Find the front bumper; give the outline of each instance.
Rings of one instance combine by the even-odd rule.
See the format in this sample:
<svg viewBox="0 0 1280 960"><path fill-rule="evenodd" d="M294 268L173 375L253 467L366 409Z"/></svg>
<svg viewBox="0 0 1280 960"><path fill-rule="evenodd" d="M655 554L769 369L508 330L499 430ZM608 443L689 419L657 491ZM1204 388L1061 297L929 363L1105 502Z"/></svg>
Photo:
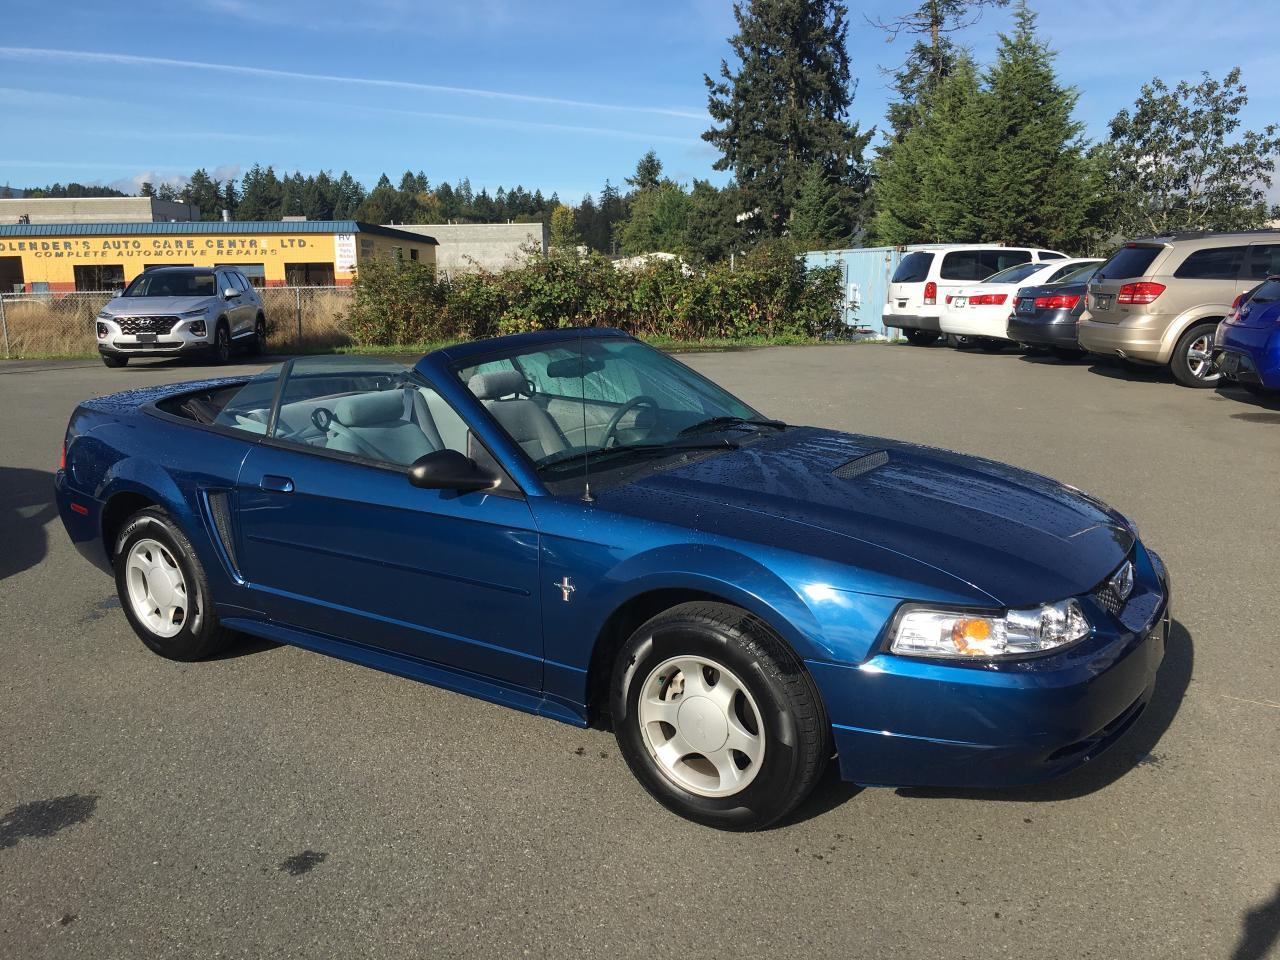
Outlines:
<svg viewBox="0 0 1280 960"><path fill-rule="evenodd" d="M1079 350L1076 319L1069 311L1062 310L1047 314L1032 316L1022 316L1015 313L1010 316L1007 323L1006 334L1008 339L1033 346Z"/></svg>
<svg viewBox="0 0 1280 960"><path fill-rule="evenodd" d="M996 787L1033 783L1065 773L1098 755L1133 725L1150 701L1170 628L1170 586L1159 560L1139 546L1133 553L1138 583L1121 613L1110 614L1092 597L1080 598L1095 629L1089 638L1056 654L997 664L959 664L880 654L857 666L813 662L807 663L827 705L843 778L866 785L899 786Z"/></svg>
<svg viewBox="0 0 1280 960"><path fill-rule="evenodd" d="M205 352L212 349L214 324L203 317L177 318L171 327L162 331L138 334L123 332L118 319L98 317L94 323L105 325L107 333L97 340L99 353L112 356L174 356ZM204 332L197 334L191 328L197 324L204 324ZM150 318L144 315L138 318L145 322ZM166 320L167 316L158 319Z"/></svg>

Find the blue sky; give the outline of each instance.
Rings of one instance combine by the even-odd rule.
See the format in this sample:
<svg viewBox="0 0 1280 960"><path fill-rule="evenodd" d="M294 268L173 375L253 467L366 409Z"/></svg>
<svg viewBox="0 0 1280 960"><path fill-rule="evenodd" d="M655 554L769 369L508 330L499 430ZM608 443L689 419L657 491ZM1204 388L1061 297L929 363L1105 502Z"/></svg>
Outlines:
<svg viewBox="0 0 1280 960"><path fill-rule="evenodd" d="M554 0L311 0L305 3L264 0L133 0L108 10L96 0L48 0L7 7L0 42L0 105L6 125L0 180L19 187L71 180L112 183L127 190L140 181L174 179L199 166L232 177L256 161L289 171L347 170L370 186L383 170L396 180L406 168L425 170L434 183L469 176L474 187L523 184L574 202L609 179L618 184L646 149L656 148L669 174L686 183L695 177L725 178L711 170L716 155L698 136L708 126L703 72L716 72L734 25L729 0L651 0L645 3ZM1228 5L1188 1L1038 0L1041 33L1059 53L1060 75L1082 93L1078 113L1090 135L1101 136L1115 111L1132 103L1141 83L1158 74L1170 83L1242 66L1251 97L1245 122L1256 127L1280 116L1280 58L1269 44L1250 42L1274 20L1268 0L1237 0ZM887 82L878 68L893 65L906 53L907 40L890 43L862 17L888 17L913 5L916 0L877 0L852 6L849 50L858 87L851 114L865 126L882 123ZM981 60L988 59L1010 15L997 10L959 36Z"/></svg>

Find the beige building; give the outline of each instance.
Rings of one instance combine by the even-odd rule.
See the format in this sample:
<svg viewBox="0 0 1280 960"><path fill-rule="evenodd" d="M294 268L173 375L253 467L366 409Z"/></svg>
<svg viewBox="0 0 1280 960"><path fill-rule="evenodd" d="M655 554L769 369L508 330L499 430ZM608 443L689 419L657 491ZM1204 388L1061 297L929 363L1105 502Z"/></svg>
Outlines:
<svg viewBox="0 0 1280 960"><path fill-rule="evenodd" d="M162 222L175 221L200 221L200 209L196 206L174 201L161 200L153 197L95 197L91 198L0 198L0 224L46 224Z"/></svg>
<svg viewBox="0 0 1280 960"><path fill-rule="evenodd" d="M541 223L504 223L500 224L399 224L389 225L392 229L428 236L436 240L436 270L449 274L479 270L499 271L518 265L526 259L530 250L545 254L548 249L548 227Z"/></svg>

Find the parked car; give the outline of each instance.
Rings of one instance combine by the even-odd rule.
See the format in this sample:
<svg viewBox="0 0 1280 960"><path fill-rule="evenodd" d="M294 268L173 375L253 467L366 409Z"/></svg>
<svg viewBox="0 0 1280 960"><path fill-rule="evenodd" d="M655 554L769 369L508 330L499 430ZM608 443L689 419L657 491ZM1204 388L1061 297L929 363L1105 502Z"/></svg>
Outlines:
<svg viewBox="0 0 1280 960"><path fill-rule="evenodd" d="M1100 261L1092 261L1049 284L1020 287L1015 296L1013 309L1008 318L1006 336L1031 351L1049 351L1062 358L1075 358L1083 354L1077 339L1077 322L1085 307L1087 282L1094 274Z"/></svg>
<svg viewBox="0 0 1280 960"><path fill-rule="evenodd" d="M1214 334L1215 367L1227 379L1238 383L1255 393L1271 396L1280 392L1280 276L1273 276L1241 296Z"/></svg>
<svg viewBox="0 0 1280 960"><path fill-rule="evenodd" d="M106 367L125 367L131 357L204 355L224 364L230 360L234 348L243 348L255 354L261 351L266 335L266 321L262 301L248 279L235 268L152 267L137 276L120 295L107 303L95 320L98 350Z"/></svg>
<svg viewBox="0 0 1280 960"><path fill-rule="evenodd" d="M1065 259L1066 255L1055 251L1025 247L1008 247L992 244L967 244L908 253L899 264L892 277L883 316L884 327L901 328L910 344L928 346L940 338L940 322L947 294L960 287L974 283L1015 265Z"/></svg>
<svg viewBox="0 0 1280 960"><path fill-rule="evenodd" d="M1079 344L1091 353L1119 358L1133 365L1166 365L1179 383L1191 387L1211 387L1220 377L1212 362L1214 332L1227 315L1235 298L1271 275L1280 273L1280 231L1258 231L1245 233L1196 233L1146 239L1125 244L1100 268L1088 285L1088 304L1078 326Z"/></svg>
<svg viewBox="0 0 1280 960"><path fill-rule="evenodd" d="M997 351L1009 345L1008 319L1021 286L1037 286L1055 282L1079 271L1081 267L1095 265L1102 262L1098 259L1072 258L1052 261L1047 263L1033 262L1011 267L987 278L979 284L960 287L947 294L940 323L941 331L953 337L975 342L985 349Z"/></svg>
<svg viewBox="0 0 1280 960"><path fill-rule="evenodd" d="M1163 565L1123 515L1070 487L1005 465L917 445L773 421L682 364L616 330L553 330L443 348L408 369L382 358L297 357L256 376L150 388L83 402L70 417L55 498L70 539L93 564L114 575L125 618L145 644L161 656L190 661L214 654L235 630L311 649L580 726L607 718L629 767L657 800L689 819L734 830L765 827L798 805L837 753L843 777L860 783L992 786L1037 781L1079 766L1118 739L1149 703L1169 626L1170 585Z"/></svg>

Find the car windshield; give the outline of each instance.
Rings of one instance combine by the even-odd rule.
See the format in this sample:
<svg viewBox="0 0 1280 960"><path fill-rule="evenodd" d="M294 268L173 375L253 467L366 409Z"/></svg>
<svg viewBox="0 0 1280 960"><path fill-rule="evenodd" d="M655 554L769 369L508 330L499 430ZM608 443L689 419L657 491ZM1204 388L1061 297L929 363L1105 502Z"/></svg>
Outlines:
<svg viewBox="0 0 1280 960"><path fill-rule="evenodd" d="M1026 263L1007 268L986 278L982 283L991 284L1010 284L1019 282L1032 274L1045 267L1044 263Z"/></svg>
<svg viewBox="0 0 1280 960"><path fill-rule="evenodd" d="M215 274L211 272L181 271L167 271L148 271L135 278L121 296L128 297L210 297L216 294Z"/></svg>
<svg viewBox="0 0 1280 960"><path fill-rule="evenodd" d="M514 348L455 367L455 373L488 410L498 424L549 479L564 471L579 469L585 461L631 455L657 456L696 448L729 447L755 433L780 429L785 425L762 418L754 409L671 357L631 338L592 336Z"/></svg>

